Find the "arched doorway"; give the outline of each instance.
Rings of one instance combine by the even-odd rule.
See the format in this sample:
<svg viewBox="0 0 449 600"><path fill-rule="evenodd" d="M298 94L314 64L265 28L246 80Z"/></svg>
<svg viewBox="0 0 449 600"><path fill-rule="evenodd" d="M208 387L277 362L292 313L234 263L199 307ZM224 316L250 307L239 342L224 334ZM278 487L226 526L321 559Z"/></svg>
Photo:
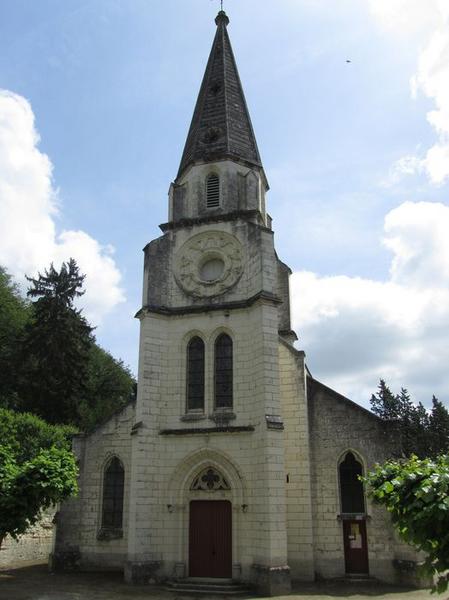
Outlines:
<svg viewBox="0 0 449 600"><path fill-rule="evenodd" d="M208 495L208 499L191 499L189 506L189 577L226 578L232 578L232 505L230 501L214 498L214 492L225 492L230 490L229 483L218 470L212 467L208 467L195 476L190 488L192 492L202 492Z"/></svg>
<svg viewBox="0 0 449 600"><path fill-rule="evenodd" d="M345 562L345 570L347 574L368 574L369 570L366 524L366 517L365 500L363 484L359 477L363 475L363 465L356 457L353 452L348 451L339 465L339 475L341 506L341 515L343 523L343 531Z"/></svg>

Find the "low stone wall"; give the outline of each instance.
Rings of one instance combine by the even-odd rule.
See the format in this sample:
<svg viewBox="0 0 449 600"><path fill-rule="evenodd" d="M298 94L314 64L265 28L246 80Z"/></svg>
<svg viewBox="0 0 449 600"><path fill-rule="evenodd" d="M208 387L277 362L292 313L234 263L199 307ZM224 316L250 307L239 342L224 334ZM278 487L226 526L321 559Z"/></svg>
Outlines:
<svg viewBox="0 0 449 600"><path fill-rule="evenodd" d="M55 509L46 512L41 520L26 533L16 541L9 536L4 539L0 549L0 568L9 567L13 565L20 565L21 562L47 560L52 550L53 530L53 520Z"/></svg>

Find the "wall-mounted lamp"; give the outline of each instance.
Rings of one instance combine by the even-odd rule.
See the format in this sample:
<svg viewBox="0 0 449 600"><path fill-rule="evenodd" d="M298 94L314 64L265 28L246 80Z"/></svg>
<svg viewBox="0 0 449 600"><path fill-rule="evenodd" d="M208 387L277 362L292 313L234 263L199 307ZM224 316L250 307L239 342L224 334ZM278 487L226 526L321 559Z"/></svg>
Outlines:
<svg viewBox="0 0 449 600"><path fill-rule="evenodd" d="M242 512L246 513L248 510L248 505L246 504L242 504Z"/></svg>
<svg viewBox="0 0 449 600"><path fill-rule="evenodd" d="M169 513L172 513L174 509L173 505L171 504L167 504L167 509Z"/></svg>

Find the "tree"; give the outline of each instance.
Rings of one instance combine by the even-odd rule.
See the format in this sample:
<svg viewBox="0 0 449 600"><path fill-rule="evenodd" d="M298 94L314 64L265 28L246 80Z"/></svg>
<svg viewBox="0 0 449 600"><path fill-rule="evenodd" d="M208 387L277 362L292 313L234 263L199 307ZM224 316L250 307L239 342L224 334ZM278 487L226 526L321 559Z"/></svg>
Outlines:
<svg viewBox="0 0 449 600"><path fill-rule="evenodd" d="M13 408L18 405L17 385L18 371L17 367L20 342L24 327L30 315L29 307L20 295L19 289L5 269L0 266L0 406Z"/></svg>
<svg viewBox="0 0 449 600"><path fill-rule="evenodd" d="M441 456L433 460L429 459L422 460L413 455L410 459L401 461L389 461L382 465L378 465L364 480L369 494L375 502L384 506L390 512L393 523L401 538L419 550L425 552L426 558L423 568L424 573L430 576L439 576L433 591L443 592L447 589L449 578L449 456Z"/></svg>
<svg viewBox="0 0 449 600"><path fill-rule="evenodd" d="M20 394L23 401L23 408L37 414L51 423L76 423L78 419L78 406L85 394L88 371L89 352L93 342L92 329L79 311L74 306L74 300L84 294L82 287L85 276L80 274L78 266L71 258L67 263L63 263L59 273L51 263L50 268L36 278L27 278L31 285L27 295L33 299L33 318L26 326L22 348L23 366Z"/></svg>
<svg viewBox="0 0 449 600"><path fill-rule="evenodd" d="M77 490L77 468L75 458L70 449L70 437L74 430L66 426L51 426L32 414L20 414L4 409L0 409L0 435L2 442L0 446L0 546L3 539L8 534L15 538L22 534L40 518L42 510L75 494Z"/></svg>
<svg viewBox="0 0 449 600"><path fill-rule="evenodd" d="M386 384L385 380L381 379L380 380L377 393L372 395L370 400L372 412L384 420L397 420L400 416L400 404L397 396L394 395Z"/></svg>
<svg viewBox="0 0 449 600"><path fill-rule="evenodd" d="M4 270L0 268L0 406L32 412L54 423L72 423L85 431L93 428L127 403L134 395L136 383L128 368L96 344L92 328L74 306L74 302L84 293L82 289L84 279L74 260L62 265L59 273L53 266L35 279L29 278L31 285L28 294L35 302L29 303L21 297L18 288Z"/></svg>
<svg viewBox="0 0 449 600"><path fill-rule="evenodd" d="M371 397L371 407L373 412L382 419L392 421L394 426L401 451L404 456L410 456L414 454L421 458L436 456L449 450L449 412L441 402L434 397L432 401L433 407L430 413L421 402L414 405L406 388L401 388L400 395L394 395L386 384L384 380L380 380L377 393Z"/></svg>
<svg viewBox="0 0 449 600"><path fill-rule="evenodd" d="M410 432L408 437L409 443L404 452L407 457L414 454L421 458L436 456L441 452L436 447L432 448L430 441L429 422L429 413L420 401L414 408L411 414L411 418L409 426Z"/></svg>
<svg viewBox="0 0 449 600"><path fill-rule="evenodd" d="M82 430L91 430L129 402L134 397L136 383L131 373L121 360L117 360L95 343L90 347L85 396L79 407L79 425Z"/></svg>
<svg viewBox="0 0 449 600"><path fill-rule="evenodd" d="M432 402L432 409L429 417L428 418L428 424L430 436L430 445L433 454L444 453L449 453L449 412L442 403L433 395Z"/></svg>

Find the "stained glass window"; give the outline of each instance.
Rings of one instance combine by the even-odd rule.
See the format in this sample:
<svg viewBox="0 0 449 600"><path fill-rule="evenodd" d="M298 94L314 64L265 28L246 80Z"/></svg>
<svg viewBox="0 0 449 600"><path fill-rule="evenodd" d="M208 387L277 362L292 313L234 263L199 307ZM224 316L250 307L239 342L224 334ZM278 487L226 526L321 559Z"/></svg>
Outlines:
<svg viewBox="0 0 449 600"><path fill-rule="evenodd" d="M205 352L204 343L202 339L196 336L191 339L188 345L187 352L187 410L204 410L204 378Z"/></svg>
<svg viewBox="0 0 449 600"><path fill-rule="evenodd" d="M341 501L341 507L342 513L365 513L365 505L363 483L357 478L363 474L363 468L361 463L357 460L352 452L348 452L345 457L344 461L339 465L339 470Z"/></svg>
<svg viewBox="0 0 449 600"><path fill-rule="evenodd" d="M220 334L216 340L215 345L215 408L232 408L233 404L233 345L232 340L228 334Z"/></svg>
<svg viewBox="0 0 449 600"><path fill-rule="evenodd" d="M124 469L119 459L115 456L108 464L104 473L103 495L102 518L102 527L107 528L122 529L123 513L124 481Z"/></svg>

